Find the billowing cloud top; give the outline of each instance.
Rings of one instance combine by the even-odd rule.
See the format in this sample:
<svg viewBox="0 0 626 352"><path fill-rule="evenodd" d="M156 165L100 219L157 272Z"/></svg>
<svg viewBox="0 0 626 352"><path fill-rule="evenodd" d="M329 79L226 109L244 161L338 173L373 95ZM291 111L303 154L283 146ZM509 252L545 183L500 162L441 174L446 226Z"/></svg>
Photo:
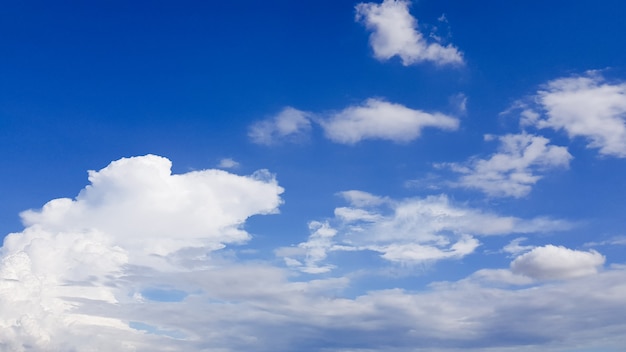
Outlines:
<svg viewBox="0 0 626 352"><path fill-rule="evenodd" d="M74 200L68 198L56 199L47 203L41 210L29 210L21 214L25 225L30 228L57 233L89 231L95 230L114 237L116 243L134 247L147 254L166 255L185 247L196 246L220 246L225 243L243 242L250 236L240 228L244 221L252 215L274 213L281 201L279 195L282 191L271 174L263 170L248 177L234 175L220 170L207 170L178 175L171 175L171 162L163 157L148 155L142 157L126 158L113 162L101 171L89 171L90 186L85 187ZM20 236L9 236L7 243L11 245Z"/></svg>
<svg viewBox="0 0 626 352"><path fill-rule="evenodd" d="M78 341L85 340L96 329L114 329L119 334L131 332L129 339L135 338L127 322L103 313L79 312L81 308L97 307L97 301L101 304L117 304L141 293L142 285L139 281L129 285L125 278L139 268L146 270L185 271L202 264L208 253L229 243L239 243L251 237L241 228L246 219L254 214L269 214L277 212L283 190L271 174L263 170L249 176L239 176L218 170L198 171L172 176L170 160L162 157L147 155L140 157L126 158L113 162L102 170L89 172L90 185L84 188L75 199L63 198L50 201L41 209L21 213L26 228L23 232L10 234L5 238L1 253L0 282L0 351L22 351L28 346L40 351L68 350L87 345ZM106 348L93 350L135 350L126 345L109 341Z"/></svg>

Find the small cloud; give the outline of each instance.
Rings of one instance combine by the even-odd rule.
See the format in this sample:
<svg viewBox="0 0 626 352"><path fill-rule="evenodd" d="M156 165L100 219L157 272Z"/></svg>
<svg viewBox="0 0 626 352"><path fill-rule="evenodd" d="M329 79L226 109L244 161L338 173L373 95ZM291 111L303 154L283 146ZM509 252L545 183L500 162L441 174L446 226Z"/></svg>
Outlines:
<svg viewBox="0 0 626 352"><path fill-rule="evenodd" d="M240 163L231 158L223 158L225 159L221 159L218 165L218 168L226 169L230 169L237 168L240 166Z"/></svg>
<svg viewBox="0 0 626 352"><path fill-rule="evenodd" d="M462 53L455 47L449 44L444 46L437 42L428 43L424 36L417 28L417 20L409 12L409 1L401 0L385 0L382 4L370 3L360 3L356 5L356 20L362 22L372 33L370 37L370 44L374 52L374 56L380 60L387 60L395 56L400 57L404 66L428 61L441 65L458 65L463 64ZM446 20L443 14L439 22Z"/></svg>
<svg viewBox="0 0 626 352"><path fill-rule="evenodd" d="M301 142L306 139L311 128L311 124L310 120L311 114L291 107L285 107L279 114L269 119L257 122L250 126L248 135L253 143L264 145L270 145L282 142L290 142L294 143Z"/></svg>
<svg viewBox="0 0 626 352"><path fill-rule="evenodd" d="M380 139L398 142L408 142L419 137L423 128L430 127L446 130L456 130L459 125L459 119L440 113L429 113L419 110L411 109L399 104L390 103L376 98L370 98L361 105L348 107L341 111L331 115L329 119L320 122L328 138L335 142L345 144L354 144L366 139Z"/></svg>

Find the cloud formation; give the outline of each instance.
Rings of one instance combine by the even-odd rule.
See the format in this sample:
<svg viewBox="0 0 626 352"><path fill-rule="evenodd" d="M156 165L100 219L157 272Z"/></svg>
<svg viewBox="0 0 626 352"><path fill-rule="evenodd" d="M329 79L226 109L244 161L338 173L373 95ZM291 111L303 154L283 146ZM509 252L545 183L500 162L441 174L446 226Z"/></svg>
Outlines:
<svg viewBox="0 0 626 352"><path fill-rule="evenodd" d="M277 256L285 258L287 265L307 273L321 273L330 271L334 266L324 262L330 252L355 251L367 251L377 253L384 259L391 262L406 264L433 262L446 259L458 259L473 253L480 244L475 236L485 236L547 232L568 229L571 225L565 221L546 218L524 219L508 216L503 216L455 204L444 195L398 200L376 196L365 192L353 190L341 193L350 206L335 208L334 218L324 223L316 221L311 224L313 231L308 240L293 247L282 248L276 251Z"/></svg>
<svg viewBox="0 0 626 352"><path fill-rule="evenodd" d="M540 113L531 109L526 109L523 113L522 124L565 131L570 138L582 137L588 141L587 147L598 149L600 154L622 158L626 157L626 82L608 83L599 72L589 72L585 75L561 78L550 81L539 91L535 97Z"/></svg>
<svg viewBox="0 0 626 352"><path fill-rule="evenodd" d="M361 3L356 6L356 20L363 23L372 33L370 37L370 44L377 59L382 60L387 60L395 56L399 56L405 66L422 62L429 61L438 65L455 64L463 64L463 58L461 52L455 47L450 44L443 46L437 41L429 43L422 33L417 29L417 21L409 12L410 1L400 0L384 0L381 4L371 3Z"/></svg>
<svg viewBox="0 0 626 352"><path fill-rule="evenodd" d="M370 98L361 105L348 107L343 110L333 114L321 123L327 137L334 142L345 144L354 144L367 139L380 139L398 142L408 142L419 137L423 128L430 127L446 130L456 130L459 125L459 119L440 113L429 113L419 110L411 109L399 104L391 103L380 99Z"/></svg>
<svg viewBox="0 0 626 352"><path fill-rule="evenodd" d="M282 189L267 171L259 171L251 176L238 176L219 170L205 170L172 176L170 160L152 155L141 157L126 158L113 162L102 170L89 172L90 185L84 188L75 199L63 198L50 201L39 210L29 210L21 214L25 227L23 232L6 235L1 253L0 276L0 340L9 351L38 350L44 351L63 350L133 350L131 340L142 339L123 318L113 316L114 310L102 313L97 307L120 304L141 291L142 280L130 283L127 278L142 270L179 271L206 265L202 258L226 245L247 241L251 236L241 227L251 215L276 213L281 200ZM101 338L89 339L94 330L104 330ZM107 332L128 338L107 340Z"/></svg>
<svg viewBox="0 0 626 352"><path fill-rule="evenodd" d="M496 137L488 135L484 138L488 140L497 139L500 143L498 151L486 159L474 158L465 163L447 163L437 164L438 167L447 167L462 175L454 185L481 190L491 197L522 197L528 194L536 182L542 178L541 172L553 168L567 168L572 157L566 147L550 145L548 139L542 136L538 136L525 133L511 134Z"/></svg>

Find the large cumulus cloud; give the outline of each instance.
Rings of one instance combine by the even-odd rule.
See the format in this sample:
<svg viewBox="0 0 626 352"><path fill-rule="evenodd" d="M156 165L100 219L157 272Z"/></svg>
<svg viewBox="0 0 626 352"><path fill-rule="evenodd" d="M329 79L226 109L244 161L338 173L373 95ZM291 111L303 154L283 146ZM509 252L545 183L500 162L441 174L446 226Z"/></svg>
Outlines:
<svg viewBox="0 0 626 352"><path fill-rule="evenodd" d="M90 328L115 329L117 335L129 334L128 341L103 339L107 349L132 350L138 345L130 342L136 334L127 321L104 314L86 314L81 310L102 305L118 305L136 291L142 291L141 280L130 286L126 278L139 270L176 271L189 271L189 252L202 260L207 254L228 244L245 242L250 236L243 228L244 221L252 215L276 213L280 204L282 189L268 171L259 171L251 176L240 176L217 170L197 171L175 176L171 172L171 162L165 158L152 155L117 160L99 171L89 171L89 184L74 199L64 198L52 200L39 209L21 213L25 228L23 232L7 235L2 248L0 270L0 305L3 313L0 319L0 339L10 351L31 350L66 350L81 340L74 335L89 336ZM84 346L96 346L94 350L99 350L96 338Z"/></svg>

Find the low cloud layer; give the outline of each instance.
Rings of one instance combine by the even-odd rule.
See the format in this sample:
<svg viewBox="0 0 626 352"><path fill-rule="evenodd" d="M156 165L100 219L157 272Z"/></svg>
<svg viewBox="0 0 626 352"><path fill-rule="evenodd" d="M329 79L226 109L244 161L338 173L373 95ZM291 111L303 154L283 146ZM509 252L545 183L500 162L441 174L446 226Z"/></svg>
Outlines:
<svg viewBox="0 0 626 352"><path fill-rule="evenodd" d="M376 253L389 263L460 258L475 252L479 237L508 234L553 231L567 227L565 222L541 218L527 220L494 214L454 203L444 196L395 200L360 191L341 192L348 206L336 208L334 220L311 222L311 236L306 243L277 250L294 257L287 264L315 277L301 277L292 269L261 260L247 261L219 248L250 240L242 225L250 215L276 213L282 190L266 170L244 177L217 170L205 170L172 176L168 159L150 155L115 161L100 171L90 173L90 184L74 199L52 200L41 209L24 212L25 230L8 235L0 252L0 350L7 351L227 351L256 350L342 351L364 347L370 350L407 351L418 349L482 350L491 347L519 350L540 344L543 351L557 350L578 345L617 350L625 343L623 335L611 333L626 328L618 316L625 315L624 267L603 268L604 257L596 251L583 252L549 245L532 249L512 260L509 268L483 269L459 281L433 283L419 291L390 287L354 294L352 276L329 276L334 264L326 261L328 253L366 250ZM559 279L547 285L541 281Z"/></svg>

